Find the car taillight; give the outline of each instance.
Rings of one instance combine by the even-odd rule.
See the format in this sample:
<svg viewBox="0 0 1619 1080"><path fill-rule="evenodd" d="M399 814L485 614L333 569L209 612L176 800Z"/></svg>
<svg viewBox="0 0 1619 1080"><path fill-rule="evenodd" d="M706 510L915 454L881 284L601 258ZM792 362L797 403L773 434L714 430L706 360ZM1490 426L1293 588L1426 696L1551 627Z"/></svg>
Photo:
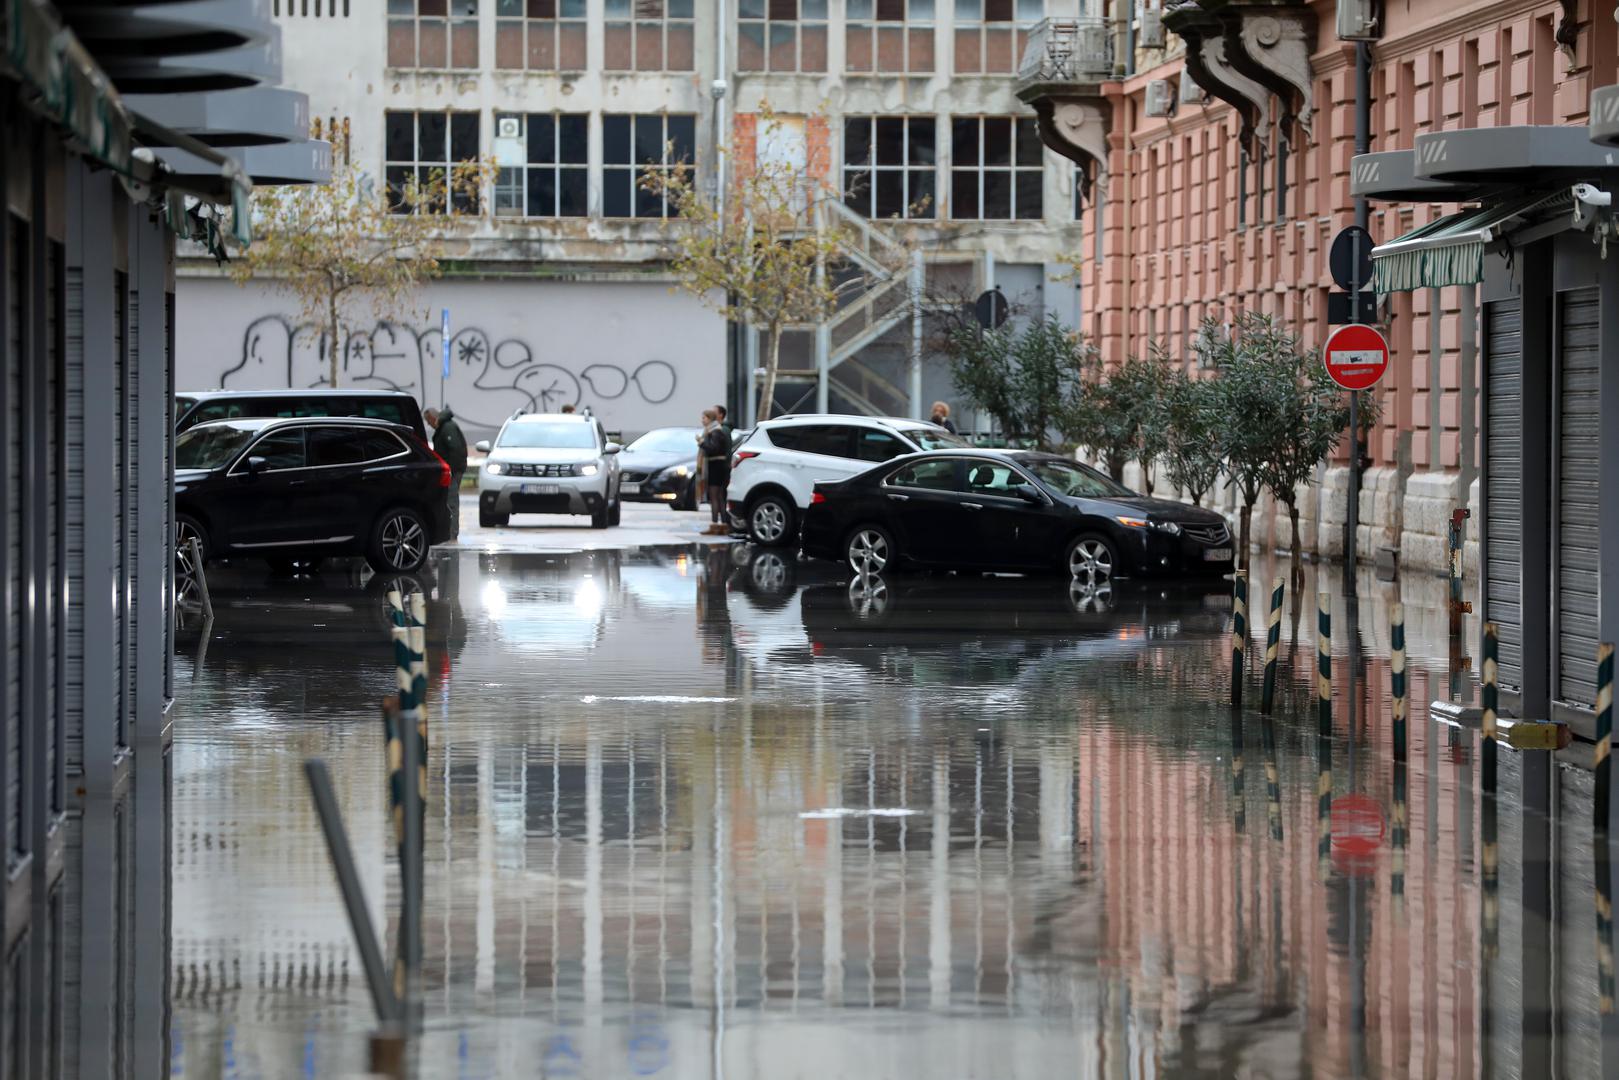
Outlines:
<svg viewBox="0 0 1619 1080"><path fill-rule="evenodd" d="M452 478L452 472L450 467L447 462L434 451L433 457L437 460L440 467L439 487L447 489L451 486Z"/></svg>
<svg viewBox="0 0 1619 1080"><path fill-rule="evenodd" d="M817 490L812 493L811 500L811 505L821 504L826 502L826 495L822 492Z"/></svg>
<svg viewBox="0 0 1619 1080"><path fill-rule="evenodd" d="M759 452L742 450L737 452L733 457L732 466L733 470L746 460L759 456Z"/></svg>

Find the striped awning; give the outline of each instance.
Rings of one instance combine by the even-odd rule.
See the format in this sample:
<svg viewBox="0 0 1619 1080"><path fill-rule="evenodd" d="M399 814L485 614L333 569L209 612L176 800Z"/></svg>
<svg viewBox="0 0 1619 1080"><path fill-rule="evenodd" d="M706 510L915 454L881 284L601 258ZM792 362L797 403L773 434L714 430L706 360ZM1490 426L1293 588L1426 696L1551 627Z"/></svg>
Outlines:
<svg viewBox="0 0 1619 1080"><path fill-rule="evenodd" d="M1551 193L1542 192L1447 215L1373 249L1373 287L1379 295L1422 288L1476 284L1483 280L1485 248L1524 225L1571 209L1573 200L1567 188Z"/></svg>

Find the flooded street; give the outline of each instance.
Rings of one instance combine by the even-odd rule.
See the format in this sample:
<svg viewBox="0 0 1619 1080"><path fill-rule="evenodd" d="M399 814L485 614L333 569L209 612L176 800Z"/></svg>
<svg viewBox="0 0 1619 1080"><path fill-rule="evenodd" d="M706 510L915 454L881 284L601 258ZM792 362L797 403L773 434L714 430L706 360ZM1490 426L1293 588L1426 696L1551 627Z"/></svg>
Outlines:
<svg viewBox="0 0 1619 1080"><path fill-rule="evenodd" d="M1499 799L1479 795L1477 731L1429 718L1430 699L1478 700L1470 670L1453 674L1440 580L1405 581L1413 709L1406 767L1393 761L1387 612L1399 586L1362 577L1357 639L1335 580L1332 736L1317 738L1313 576L1301 611L1285 611L1275 720L1260 716L1254 638L1244 712L1229 710L1231 586L1082 589L1054 579L903 576L852 582L843 569L740 546L690 544L582 552L443 551L418 581L428 598L429 744L422 1077L1435 1077L1616 1075L1610 946L1591 830L1591 773L1556 764L1547 793L1525 792L1521 755L1504 751ZM384 581L336 566L316 578L276 579L250 564L211 574L216 622L177 636L173 816L172 1074L185 1077L326 1077L363 1073L375 1017L301 767L309 756L330 764L375 923L393 939L399 912L398 871L386 804L380 700L395 684ZM1497 870L1484 859L1487 836L1499 839Z"/></svg>

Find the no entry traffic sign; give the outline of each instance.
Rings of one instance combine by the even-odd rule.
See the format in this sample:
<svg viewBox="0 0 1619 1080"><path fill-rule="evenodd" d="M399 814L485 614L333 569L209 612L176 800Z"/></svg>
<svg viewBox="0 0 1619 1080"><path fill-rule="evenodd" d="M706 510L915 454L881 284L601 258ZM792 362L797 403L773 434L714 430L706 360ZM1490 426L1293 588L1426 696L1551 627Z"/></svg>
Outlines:
<svg viewBox="0 0 1619 1080"><path fill-rule="evenodd" d="M1351 324L1335 329L1327 340L1324 350L1324 362L1330 377L1339 385L1348 390L1363 390L1375 385L1386 372L1389 361L1389 347L1385 338L1377 329L1361 324Z"/></svg>

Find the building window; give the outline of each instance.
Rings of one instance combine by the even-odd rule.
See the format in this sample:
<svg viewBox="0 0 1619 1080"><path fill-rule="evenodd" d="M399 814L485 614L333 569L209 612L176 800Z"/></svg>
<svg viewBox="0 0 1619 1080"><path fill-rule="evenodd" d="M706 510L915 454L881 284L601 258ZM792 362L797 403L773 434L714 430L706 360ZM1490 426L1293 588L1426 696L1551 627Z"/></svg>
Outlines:
<svg viewBox="0 0 1619 1080"><path fill-rule="evenodd" d="M495 160L499 170L494 183L494 211L497 216L549 218L586 216L588 212L588 116L584 114L505 114L496 116Z"/></svg>
<svg viewBox="0 0 1619 1080"><path fill-rule="evenodd" d="M844 120L844 163L843 186L845 205L870 218L931 218L935 216L936 192L936 125L932 117L849 117Z"/></svg>
<svg viewBox="0 0 1619 1080"><path fill-rule="evenodd" d="M1029 28L1043 16L1044 0L955 0L955 72L959 74L995 73L1000 74L1015 72L1026 46Z"/></svg>
<svg viewBox="0 0 1619 1080"><path fill-rule="evenodd" d="M445 214L445 194L450 191L449 213L460 215L478 213L477 192L462 188L451 191L455 166L474 161L479 157L479 114L468 112L429 112L389 111L385 113L385 173L391 209L397 213ZM412 202L409 192L413 178L425 201Z"/></svg>
<svg viewBox="0 0 1619 1080"><path fill-rule="evenodd" d="M1044 152L1033 117L958 117L952 122L951 217L958 220L1040 219L1043 215L1043 173Z"/></svg>
<svg viewBox="0 0 1619 1080"><path fill-rule="evenodd" d="M586 67L586 0L497 0L495 67L504 70L559 71L583 71Z"/></svg>
<svg viewBox="0 0 1619 1080"><path fill-rule="evenodd" d="M739 0L738 71L804 72L825 72L827 64L827 0Z"/></svg>
<svg viewBox="0 0 1619 1080"><path fill-rule="evenodd" d="M388 0L388 66L397 68L458 69L472 70L479 67L478 46L478 0Z"/></svg>
<svg viewBox="0 0 1619 1080"><path fill-rule="evenodd" d="M695 115L603 115L603 215L607 217L663 218L669 215L671 208L666 197L644 190L642 179L652 170L667 173L677 168L689 167L695 156Z"/></svg>
<svg viewBox="0 0 1619 1080"><path fill-rule="evenodd" d="M1288 167L1290 156L1290 145L1285 139L1278 137L1276 148L1275 217L1278 222L1285 221L1288 217Z"/></svg>
<svg viewBox="0 0 1619 1080"><path fill-rule="evenodd" d="M611 71L693 71L693 0L605 0L604 69Z"/></svg>
<svg viewBox="0 0 1619 1080"><path fill-rule="evenodd" d="M888 73L932 73L935 68L933 29L934 17L934 0L847 0L846 71L853 73L865 72Z"/></svg>

